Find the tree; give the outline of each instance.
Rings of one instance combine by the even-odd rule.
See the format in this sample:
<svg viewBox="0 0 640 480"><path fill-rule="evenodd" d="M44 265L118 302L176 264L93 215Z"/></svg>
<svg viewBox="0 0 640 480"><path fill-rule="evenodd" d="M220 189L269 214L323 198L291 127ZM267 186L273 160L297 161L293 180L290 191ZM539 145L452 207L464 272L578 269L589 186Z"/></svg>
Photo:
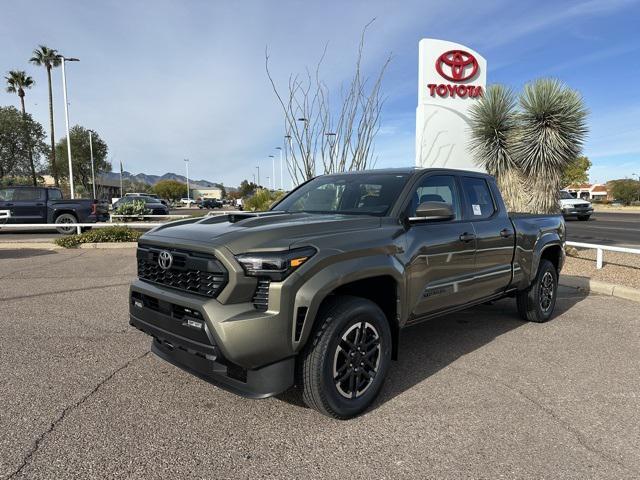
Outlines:
<svg viewBox="0 0 640 480"><path fill-rule="evenodd" d="M56 162L56 151L55 144L54 121L53 98L52 88L51 69L60 66L61 60L57 50L49 48L43 45L39 45L39 47L33 51L33 55L29 60L32 64L46 68L48 83L49 109L50 125L50 172L53 176L55 181L55 185L59 187L59 175Z"/></svg>
<svg viewBox="0 0 640 480"><path fill-rule="evenodd" d="M580 156L572 161L563 172L562 183L563 188L570 185L587 183L589 178L588 173L589 170L592 165L591 161L585 156Z"/></svg>
<svg viewBox="0 0 640 480"><path fill-rule="evenodd" d="M289 173L297 184L312 178L316 175L316 166L319 160L325 174L350 170L362 170L374 164L374 140L379 130L379 122L384 100L381 94L382 79L391 59L390 54L372 81L362 72L362 65L366 31L375 19L365 26L362 32L356 59L354 73L347 89L341 90L339 103L336 111L328 88L320 76L320 69L327 51L326 46L312 74L308 68L304 76L290 74L286 92L278 88L269 68L269 54L265 51L265 63L266 73L284 115L285 133L285 156Z"/></svg>
<svg viewBox="0 0 640 480"><path fill-rule="evenodd" d="M258 185L245 179L241 183L239 187L238 194L239 192L239 198L243 198L247 197L251 195L255 192L258 187Z"/></svg>
<svg viewBox="0 0 640 480"><path fill-rule="evenodd" d="M629 179L621 179L619 180L610 181L611 189L610 187L611 193L614 199L622 201L626 205L628 205L635 201L640 201L640 181Z"/></svg>
<svg viewBox="0 0 640 480"><path fill-rule="evenodd" d="M517 107L513 95L502 86L490 86L485 96L471 107L471 148L478 163L485 166L489 172L496 176L498 182L506 193L505 200L509 209L534 213L553 213L559 210L558 198L564 171L580 154L587 131L586 122L587 111L580 94L554 79L540 79L526 85L519 97Z"/></svg>
<svg viewBox="0 0 640 480"><path fill-rule="evenodd" d="M93 148L94 168L95 176L98 177L101 173L111 171L111 164L107 160L108 146L94 130L90 130L78 125L74 125L69 131L71 147L74 182L80 184L85 188L87 192L91 191L92 178L91 165L91 152L89 138L89 132L91 132ZM66 137L63 137L56 146L58 158L67 158L67 142ZM67 162L61 162L58 170L59 176L69 177L68 166Z"/></svg>
<svg viewBox="0 0 640 480"><path fill-rule="evenodd" d="M7 72L9 73L5 78L7 82L6 90L10 93L16 93L20 99L22 114L25 115L26 113L24 97L25 97L25 89L30 89L34 84L33 79L24 71L15 70ZM32 154L30 153L29 158L31 170L32 183L36 187L37 181L35 167Z"/></svg>
<svg viewBox="0 0 640 480"><path fill-rule="evenodd" d="M161 198L165 199L174 200L178 200L187 196L187 188L186 184L175 180L161 180L152 187L152 191Z"/></svg>
<svg viewBox="0 0 640 480"><path fill-rule="evenodd" d="M40 158L48 153L46 144L44 142L45 135L43 127L28 114L23 114L14 107L0 107L0 178L24 176L31 176L31 159L33 159L35 168L40 168Z"/></svg>

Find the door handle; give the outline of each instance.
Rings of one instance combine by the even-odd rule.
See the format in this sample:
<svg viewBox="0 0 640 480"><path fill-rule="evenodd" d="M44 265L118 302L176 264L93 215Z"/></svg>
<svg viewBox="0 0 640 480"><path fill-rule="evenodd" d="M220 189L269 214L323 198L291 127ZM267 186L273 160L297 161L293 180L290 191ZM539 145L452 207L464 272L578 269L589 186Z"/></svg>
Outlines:
<svg viewBox="0 0 640 480"><path fill-rule="evenodd" d="M44 203L36 203L36 206L44 206Z"/></svg>
<svg viewBox="0 0 640 480"><path fill-rule="evenodd" d="M514 234L514 232L510 229L506 228L500 231L500 236L503 238L508 238Z"/></svg>
<svg viewBox="0 0 640 480"><path fill-rule="evenodd" d="M7 202L6 206L10 207L15 205L12 203L8 203Z"/></svg>
<svg viewBox="0 0 640 480"><path fill-rule="evenodd" d="M475 240L476 236L475 234L470 234L466 232L459 236L459 240L466 243L467 242L469 242Z"/></svg>

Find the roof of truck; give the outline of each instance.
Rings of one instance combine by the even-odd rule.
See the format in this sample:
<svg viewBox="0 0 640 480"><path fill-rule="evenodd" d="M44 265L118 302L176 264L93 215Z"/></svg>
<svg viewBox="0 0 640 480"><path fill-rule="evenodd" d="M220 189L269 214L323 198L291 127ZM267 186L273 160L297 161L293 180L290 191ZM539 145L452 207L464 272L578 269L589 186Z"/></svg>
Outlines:
<svg viewBox="0 0 640 480"><path fill-rule="evenodd" d="M461 174L488 175L487 173L483 172L468 170L444 168L436 168L438 167L431 168L417 167L402 167L394 168L374 169L355 171L351 171L340 173L326 174L329 175L339 175L346 174L350 175L373 174L406 174L411 175L417 173L421 173L430 170L435 170L455 174Z"/></svg>

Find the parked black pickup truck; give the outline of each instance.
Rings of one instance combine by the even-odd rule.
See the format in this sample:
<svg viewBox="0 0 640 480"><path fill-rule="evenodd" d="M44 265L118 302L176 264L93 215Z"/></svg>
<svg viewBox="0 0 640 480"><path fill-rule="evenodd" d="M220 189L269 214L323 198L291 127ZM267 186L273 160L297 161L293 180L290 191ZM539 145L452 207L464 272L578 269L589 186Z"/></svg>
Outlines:
<svg viewBox="0 0 640 480"><path fill-rule="evenodd" d="M138 278L130 288L130 323L153 337L152 350L161 357L205 379L244 396L259 398L275 395L297 384L307 405L335 418L348 418L362 412L378 394L393 359L400 354L399 332L402 328L481 303L505 297L515 297L521 318L540 323L551 318L555 305L559 273L564 263L565 224L561 215L508 215L493 177L475 172L439 169L396 169L328 175L314 178L288 194L267 213L240 213L182 220L160 226L141 237L137 253Z"/></svg>
<svg viewBox="0 0 640 480"><path fill-rule="evenodd" d="M97 201L90 199L79 199L67 200L63 199L62 192L57 188L34 187L28 186L14 186L10 187L0 188L0 210L9 211L9 217L5 223L54 223L58 224L73 223L95 223L97 219ZM77 229L73 227L58 227L56 231L66 234L74 233Z"/></svg>

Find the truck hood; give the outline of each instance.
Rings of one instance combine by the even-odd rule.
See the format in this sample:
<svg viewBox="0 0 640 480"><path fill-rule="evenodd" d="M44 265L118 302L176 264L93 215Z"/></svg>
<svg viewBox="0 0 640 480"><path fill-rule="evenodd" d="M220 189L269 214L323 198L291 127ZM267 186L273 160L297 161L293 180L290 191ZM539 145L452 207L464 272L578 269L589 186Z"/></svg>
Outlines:
<svg viewBox="0 0 640 480"><path fill-rule="evenodd" d="M285 250L296 244L300 244L324 236L346 233L351 234L356 231L380 227L381 221L379 217L347 215L297 213L265 212L257 214L240 212L206 217L199 219L190 219L168 223L149 232L141 237L140 243L157 241L176 245L194 243L210 246L224 246L235 254L251 251L268 250Z"/></svg>

